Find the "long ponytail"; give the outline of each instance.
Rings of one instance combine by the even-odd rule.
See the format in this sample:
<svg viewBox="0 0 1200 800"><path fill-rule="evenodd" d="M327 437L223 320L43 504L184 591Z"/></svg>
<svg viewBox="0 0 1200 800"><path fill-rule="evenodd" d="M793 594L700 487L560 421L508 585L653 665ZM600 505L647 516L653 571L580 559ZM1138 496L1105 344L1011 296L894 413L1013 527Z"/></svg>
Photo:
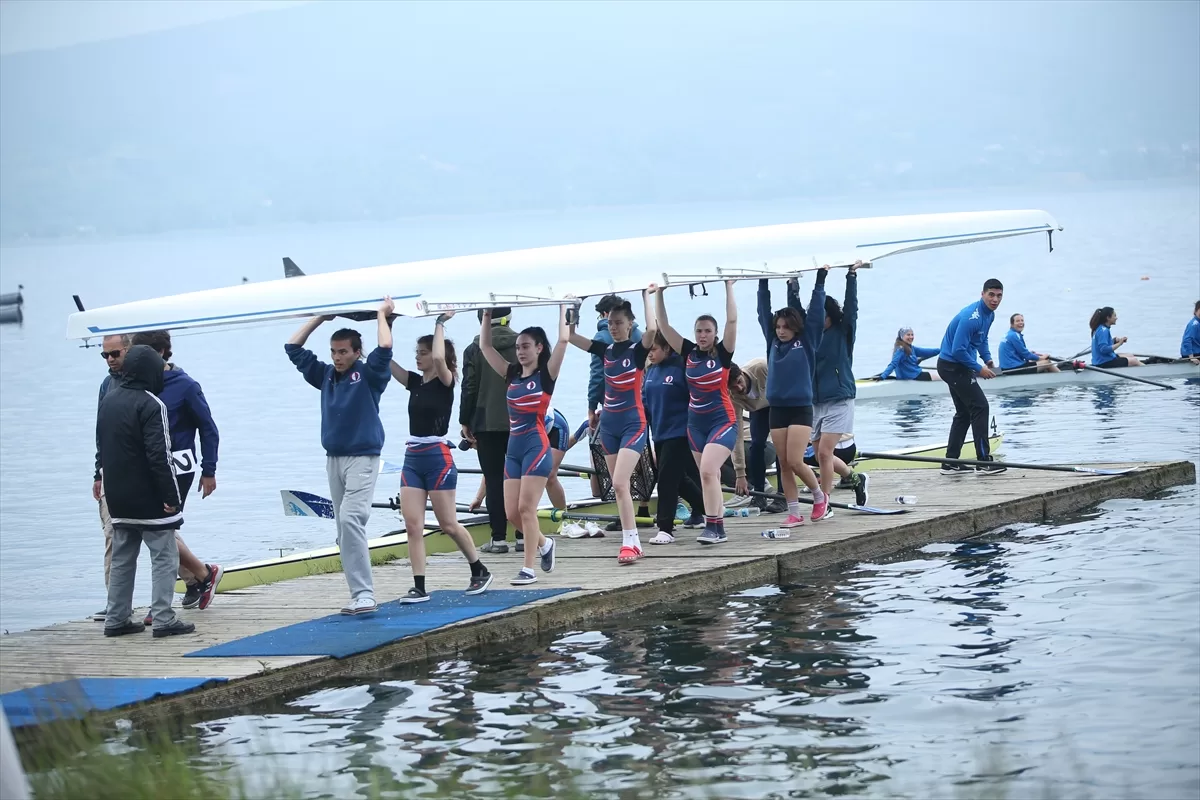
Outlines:
<svg viewBox="0 0 1200 800"><path fill-rule="evenodd" d="M1100 326L1106 324L1108 320L1115 312L1114 308L1110 307L1103 307L1095 310L1089 322L1091 332L1093 335Z"/></svg>

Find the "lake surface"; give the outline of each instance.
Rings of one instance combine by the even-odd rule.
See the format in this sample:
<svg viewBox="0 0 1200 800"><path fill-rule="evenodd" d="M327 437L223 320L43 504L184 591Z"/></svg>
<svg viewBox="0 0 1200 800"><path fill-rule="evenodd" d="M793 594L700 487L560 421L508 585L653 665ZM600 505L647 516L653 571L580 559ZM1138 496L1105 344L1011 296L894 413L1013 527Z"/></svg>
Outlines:
<svg viewBox="0 0 1200 800"><path fill-rule="evenodd" d="M1146 499L1121 500L1045 525L1012 527L971 541L935 545L788 587L769 587L650 611L509 652L488 652L345 683L200 720L191 729L206 767L238 770L253 782L281 770L313 795L347 796L373 781L401 796L548 796L570 788L597 797L789 797L828 794L876 797L1196 797L1200 790L1200 498L1192 485ZM1173 355L1200 289L1200 195L1195 187L1121 186L1069 193L941 195L747 206L694 206L400 221L393 225L271 229L0 249L0 292L25 284L26 324L0 328L0 628L17 630L82 616L103 605L102 534L90 494L96 391L105 371L97 351L63 339L72 292L95 305L279 276L284 254L311 271L574 241L810 219L994 208L1046 208L1066 227L1049 255L1044 239L1026 238L886 259L862 275L856 370L866 376L886 366L896 327L913 326L919 343L935 347L949 318L994 274L1007 285L992 339L1000 339L1008 313L1024 313L1030 347L1068 355L1086 347L1091 309L1113 304L1132 351ZM174 360L203 384L223 436L216 495L190 501L184 535L201 557L230 564L331 544L331 523L282 516L279 488L326 491L317 393L304 384L281 351L291 325L176 337ZM1200 459L1200 385L1179 383L1173 392L1127 383L998 395L991 404L1009 458L1025 461ZM859 447L876 449L944 440L952 409L941 397L858 406ZM582 417L587 358L571 352L554 403L574 422ZM738 286L745 326L737 361L761 353L750 283ZM393 385L382 402L390 443L404 441L406 392ZM689 300L679 290L667 298L678 319L720 309L719 298ZM426 322L397 322L397 357L406 362ZM471 321L455 320L449 333L464 346L476 332ZM516 325L552 323L544 312L520 312ZM373 533L395 527L395 515L376 514ZM396 492L397 476L380 479L378 497ZM584 481L566 482L573 497L586 495ZM842 295L841 276L833 274L830 293ZM476 489L469 475L461 481L463 497Z"/></svg>

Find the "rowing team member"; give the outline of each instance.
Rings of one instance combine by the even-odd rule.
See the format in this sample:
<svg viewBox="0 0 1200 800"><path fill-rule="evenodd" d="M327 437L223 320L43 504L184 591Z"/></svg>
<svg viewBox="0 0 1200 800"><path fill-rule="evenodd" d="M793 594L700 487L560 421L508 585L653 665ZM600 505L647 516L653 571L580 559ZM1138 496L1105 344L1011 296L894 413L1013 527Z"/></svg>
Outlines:
<svg viewBox="0 0 1200 800"><path fill-rule="evenodd" d="M915 336L912 327L903 327L897 332L892 359L886 368L877 377L878 381L889 379L894 372L896 379L926 381L941 380L940 376L920 368L920 362L939 354L939 349L916 346L914 342Z"/></svg>
<svg viewBox="0 0 1200 800"><path fill-rule="evenodd" d="M1200 299L1195 303L1193 316L1185 328L1180 350L1181 358L1189 359L1194 363L1200 364Z"/></svg>
<svg viewBox="0 0 1200 800"><path fill-rule="evenodd" d="M1026 345L1023 334L1025 323L1023 315L1018 313L1010 316L1010 329L999 345L999 359L1001 371L1036 368L1036 372L1060 372L1058 366L1052 363L1049 354L1031 352Z"/></svg>
<svg viewBox="0 0 1200 800"><path fill-rule="evenodd" d="M1127 341L1127 337L1118 337L1114 339L1109 328L1117 322L1117 315L1113 307L1103 307L1095 310L1089 322L1092 335L1091 354L1092 366L1103 368L1114 368L1143 366L1142 362L1135 356L1119 356L1115 350Z"/></svg>
<svg viewBox="0 0 1200 800"><path fill-rule="evenodd" d="M588 421L584 421L575 432L571 431L566 417L557 409L549 408L545 418L545 424L551 448L552 458L552 470L547 480L546 493L555 509L566 510L567 506L566 495L558 474L559 469L566 454L584 435L589 426ZM486 476L481 476L479 488L468 510L475 513L484 507L487 489ZM460 449L466 449L462 443Z"/></svg>

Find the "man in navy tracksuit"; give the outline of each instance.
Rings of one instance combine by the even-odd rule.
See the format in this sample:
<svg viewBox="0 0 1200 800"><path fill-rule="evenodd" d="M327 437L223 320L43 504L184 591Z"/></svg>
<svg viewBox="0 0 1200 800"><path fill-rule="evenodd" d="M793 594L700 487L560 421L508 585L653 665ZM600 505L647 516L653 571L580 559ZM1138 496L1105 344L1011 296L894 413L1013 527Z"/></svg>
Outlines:
<svg viewBox="0 0 1200 800"><path fill-rule="evenodd" d="M324 363L303 346L313 331L333 316L317 317L304 324L285 345L285 352L309 384L321 392L321 440L327 455L327 473L333 503L341 561L352 599L340 612L347 615L367 614L376 611L366 526L369 519L385 434L379 411L380 398L391 380L392 336L389 317L394 311L394 303L387 297L377 311L378 346L363 361L361 335L353 328L334 331L330 343L332 365Z"/></svg>
<svg viewBox="0 0 1200 800"><path fill-rule="evenodd" d="M173 356L170 333L165 330L135 333L131 343L148 345L162 357L165 363L163 388L159 396L168 410L171 445L182 510L194 480L197 467L201 470L200 482L202 497L206 498L216 490L215 471L218 457L219 433L200 384L169 359ZM180 576L185 582L187 590L182 602L184 608L198 607L202 611L211 604L224 571L219 564L206 564L193 554L176 531ZM203 459L197 464L196 443L198 433Z"/></svg>
<svg viewBox="0 0 1200 800"><path fill-rule="evenodd" d="M996 376L988 342L988 333L1003 295L1003 285L994 277L985 282L980 300L964 308L951 320L943 339L937 364L937 372L949 389L955 408L946 453L948 459L959 459L968 427L972 431L977 461L991 461L987 425L990 409L987 399L977 382L977 378L989 379ZM969 466L943 463L942 474L953 475L977 471ZM981 474L1002 473L1006 468L998 464L977 468ZM985 365L979 365L978 358L984 359Z"/></svg>

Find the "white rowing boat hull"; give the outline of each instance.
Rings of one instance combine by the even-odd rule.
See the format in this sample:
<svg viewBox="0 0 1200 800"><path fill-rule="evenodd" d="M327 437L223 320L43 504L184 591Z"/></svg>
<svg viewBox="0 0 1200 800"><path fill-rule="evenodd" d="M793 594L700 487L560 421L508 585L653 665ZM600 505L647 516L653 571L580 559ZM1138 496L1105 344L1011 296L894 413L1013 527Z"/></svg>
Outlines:
<svg viewBox="0 0 1200 800"><path fill-rule="evenodd" d="M138 301L77 312L69 316L67 337L79 339L147 330L226 326L315 315L371 313L387 294L395 300L398 315L425 316L451 306L465 309L496 305L547 303L572 295L581 298L611 292L635 292L652 282L695 283L696 279L750 278L766 271L780 275L813 269L815 265L845 266L859 259L868 262L912 251L1062 230L1045 211L1024 210L918 215L800 223L635 238L447 258L302 276Z"/></svg>
<svg viewBox="0 0 1200 800"><path fill-rule="evenodd" d="M1031 390L1078 385L1110 384L1123 381L1121 377L1086 370L1077 372L1072 370L1055 373L1029 373L1007 376L1002 374L992 379L980 380L979 384L987 395L1014 390ZM856 402L891 400L949 394L945 384L939 381L889 380L880 381L860 380L856 382L857 393ZM1153 364L1141 367L1125 368L1112 371L1152 380L1200 378L1200 366L1187 363Z"/></svg>

